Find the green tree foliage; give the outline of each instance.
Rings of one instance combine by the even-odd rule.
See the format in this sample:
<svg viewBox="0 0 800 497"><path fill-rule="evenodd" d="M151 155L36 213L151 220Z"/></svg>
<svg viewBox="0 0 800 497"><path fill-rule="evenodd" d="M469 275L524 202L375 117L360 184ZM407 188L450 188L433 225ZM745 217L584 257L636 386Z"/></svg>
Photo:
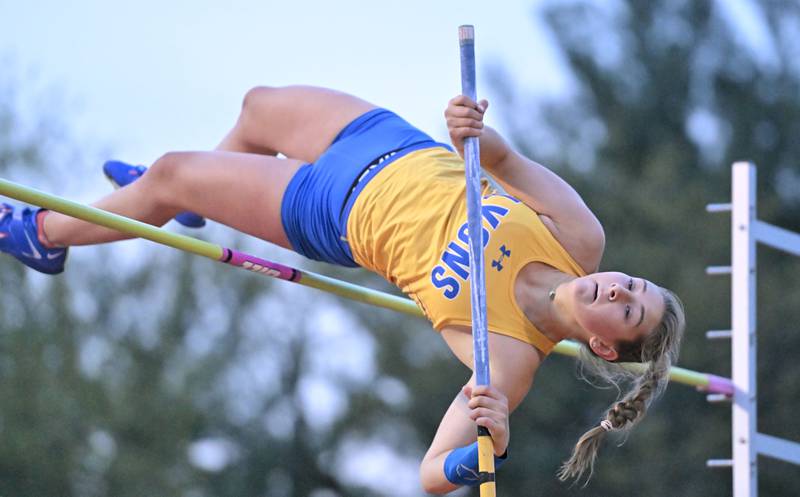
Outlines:
<svg viewBox="0 0 800 497"><path fill-rule="evenodd" d="M505 99L494 107L506 111L516 146L569 179L604 223L608 242L602 269L640 274L679 292L686 305L689 324L680 362L689 368L730 375L729 345L705 340L704 331L730 327L729 279L705 277L704 266L729 264L729 216L704 213L705 204L730 200L730 164L739 159L758 164L760 219L800 232L800 141L796 140L800 113L800 67L798 63L800 11L794 2L770 1L756 4L767 35L754 41L742 27L754 18L733 15L719 2L666 1L644 2L630 0L608 4L586 1L547 3L543 14L574 81L570 96L531 105L524 94L515 94L500 71L493 76ZM730 496L730 471L705 469L705 459L730 456L729 408L706 404L702 396L684 387L674 385L623 447L605 444L595 477L586 489L569 488L554 481L553 473L583 430L597 422L615 392L597 393L579 385L565 385L566 361L550 360L563 366L542 368L533 395L513 421L515 456L501 475L501 488L515 495L575 495L622 496L691 495ZM800 262L763 247L759 257L759 430L800 441L800 426L793 420L800 392L800 371L794 358L800 349L795 323L798 317ZM760 488L764 495L793 495L800 492L800 471L794 466L761 458Z"/></svg>

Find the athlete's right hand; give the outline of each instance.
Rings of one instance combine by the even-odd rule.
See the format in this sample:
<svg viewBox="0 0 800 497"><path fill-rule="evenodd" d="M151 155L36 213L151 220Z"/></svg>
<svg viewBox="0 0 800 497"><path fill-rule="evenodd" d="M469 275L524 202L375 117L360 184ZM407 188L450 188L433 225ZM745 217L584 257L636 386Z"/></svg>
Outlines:
<svg viewBox="0 0 800 497"><path fill-rule="evenodd" d="M477 103L468 97L463 95L459 95L450 100L444 114L445 116L451 141L463 158L463 153L464 139L468 137L479 137L482 135L484 126L483 121L484 114L488 106L488 100L482 100Z"/></svg>
<svg viewBox="0 0 800 497"><path fill-rule="evenodd" d="M510 439L508 399L501 391L494 387L487 385L478 386L466 385L461 390L468 400L469 416L478 426L486 427L489 431L493 442L495 455L499 457L506 452Z"/></svg>

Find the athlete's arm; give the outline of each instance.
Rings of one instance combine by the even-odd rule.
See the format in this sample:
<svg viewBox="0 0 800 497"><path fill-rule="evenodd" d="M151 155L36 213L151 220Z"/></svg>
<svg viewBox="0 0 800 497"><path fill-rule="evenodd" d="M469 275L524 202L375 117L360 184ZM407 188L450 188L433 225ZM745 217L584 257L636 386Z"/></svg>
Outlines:
<svg viewBox="0 0 800 497"><path fill-rule="evenodd" d="M454 399L443 418L432 443L421 464L420 472L422 484L426 492L440 494L455 490L459 486L449 481L445 473L445 462L453 450L468 446L476 442L477 426L483 426L489 429L495 449L495 455L499 457L505 454L509 440L508 415L508 399L498 389L490 386L473 387L468 385Z"/></svg>
<svg viewBox="0 0 800 497"><path fill-rule="evenodd" d="M422 484L426 491L432 493L445 493L458 488L445 476L445 462L453 451L474 443L477 437L477 426L485 426L491 434L496 456L502 456L508 447L510 436L508 425L508 416L521 402L530 389L541 358L538 352L530 345L513 338L489 332L490 372L492 387L476 386L474 375L467 385L455 398L444 415L431 444L421 464L420 473ZM469 364L471 360L472 338L470 332L444 328L442 335L453 352L463 363Z"/></svg>
<svg viewBox="0 0 800 497"><path fill-rule="evenodd" d="M562 245L587 272L595 271L601 259L605 241L604 233L600 223L575 190L557 175L545 167L523 156L511 148L495 130L483 124L483 116L489 102L483 101L477 104L465 96L457 96L450 101L445 113L451 140L463 158L463 144L466 137L475 136L480 138L481 166L498 181L508 193L520 199L542 216L545 223Z"/></svg>

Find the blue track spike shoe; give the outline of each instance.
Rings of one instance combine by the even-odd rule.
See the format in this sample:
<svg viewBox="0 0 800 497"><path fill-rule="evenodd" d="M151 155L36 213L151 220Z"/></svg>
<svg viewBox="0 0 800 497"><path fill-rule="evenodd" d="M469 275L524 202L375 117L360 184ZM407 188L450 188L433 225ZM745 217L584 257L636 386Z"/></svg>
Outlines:
<svg viewBox="0 0 800 497"><path fill-rule="evenodd" d="M136 180L144 174L148 169L144 166L135 166L120 161L110 160L103 165L103 172L116 189L125 186ZM203 217L191 212L181 212L174 218L182 225L193 228L200 228L206 225L206 221Z"/></svg>
<svg viewBox="0 0 800 497"><path fill-rule="evenodd" d="M57 274L63 271L68 252L67 248L46 248L39 242L36 216L39 211L27 207L19 209L5 203L0 205L0 251L10 254L28 266L40 272L48 274Z"/></svg>

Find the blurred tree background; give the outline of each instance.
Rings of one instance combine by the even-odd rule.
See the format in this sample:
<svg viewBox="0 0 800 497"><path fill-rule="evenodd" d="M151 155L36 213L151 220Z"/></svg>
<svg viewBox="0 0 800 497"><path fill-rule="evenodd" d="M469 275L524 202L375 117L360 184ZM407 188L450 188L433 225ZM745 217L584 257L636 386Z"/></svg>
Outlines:
<svg viewBox="0 0 800 497"><path fill-rule="evenodd" d="M420 495L415 469L447 405L469 375L423 322L278 282L274 282L140 241L73 251L67 273L52 279L26 270L6 256L0 259L0 441L0 496L257 496ZM705 214L705 203L729 201L731 162L745 158L759 165L759 218L800 232L800 6L785 0L758 3L767 31L757 48L713 2L628 0L601 5L591 1L548 2L541 9L574 83L570 96L551 100L534 99L514 85L513 68L492 67L493 111L504 121L517 148L550 167L573 183L605 225L608 242L603 268L639 273L679 292L686 305L689 322L681 365L729 377L729 345L705 342L704 331L730 326L729 280L704 276L704 267L729 261L729 220L726 214ZM554 473L584 429L594 424L615 395L577 381L572 361L554 356L540 372L533 392L512 419L512 458L499 474L499 495L594 496L731 496L730 471L705 469L705 459L730 457L729 408L707 404L702 394L674 385L624 445L605 444L593 479L586 488L558 483ZM762 248L759 257L759 430L800 441L800 426L792 413L800 393L797 333L800 265L790 257ZM0 81L0 175L73 198L98 172L83 150L71 146L69 130L57 117L57 104L19 110L19 82ZM389 287L370 275L313 264L213 225L199 236L386 291ZM759 464L762 496L800 495L800 469L764 458ZM47 161L55 154L74 159L59 167Z"/></svg>

